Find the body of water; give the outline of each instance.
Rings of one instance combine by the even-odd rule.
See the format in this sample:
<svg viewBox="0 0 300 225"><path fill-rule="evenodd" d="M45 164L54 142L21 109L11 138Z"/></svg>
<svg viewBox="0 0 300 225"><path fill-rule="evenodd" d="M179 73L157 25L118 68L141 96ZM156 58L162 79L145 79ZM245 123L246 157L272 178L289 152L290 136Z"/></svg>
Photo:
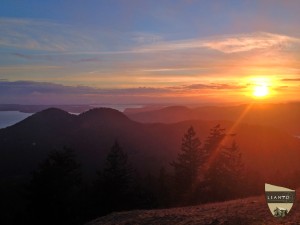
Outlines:
<svg viewBox="0 0 300 225"><path fill-rule="evenodd" d="M19 122L24 119L33 114L29 113L25 113L16 111L0 111L0 128L4 128L15 124L15 123Z"/></svg>

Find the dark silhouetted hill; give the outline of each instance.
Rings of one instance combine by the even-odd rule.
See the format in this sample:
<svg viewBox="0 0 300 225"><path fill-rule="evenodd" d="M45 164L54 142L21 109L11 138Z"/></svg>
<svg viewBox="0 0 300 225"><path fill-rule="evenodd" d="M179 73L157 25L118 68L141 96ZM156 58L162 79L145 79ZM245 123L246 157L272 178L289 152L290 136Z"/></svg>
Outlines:
<svg viewBox="0 0 300 225"><path fill-rule="evenodd" d="M200 119L196 111L187 107L181 106L170 106L161 109L144 111L140 112L136 112L134 113L127 110L123 113L127 113L128 117L132 119L139 122L150 123L174 123L183 121L187 120Z"/></svg>
<svg viewBox="0 0 300 225"><path fill-rule="evenodd" d="M247 105L231 106L208 106L195 108L179 107L167 107L162 109L133 113L133 112L126 114L133 120L145 123L152 123L156 122L163 123L171 123L197 119L200 120L225 120L234 121L241 120L239 122L267 126L272 126L286 131L293 135L297 135L300 136L300 103L265 104L261 103L252 103Z"/></svg>
<svg viewBox="0 0 300 225"><path fill-rule="evenodd" d="M240 123L235 127L233 122L217 120L210 121L192 120L169 124L157 123L146 124L133 121L119 111L106 108L93 109L77 116L58 109L51 108L37 113L14 125L4 129L0 129L0 176L20 176L27 175L36 168L39 162L45 158L50 150L60 149L64 146L72 148L75 152L86 174L95 174L95 170L102 168L106 156L112 144L117 140L128 155L130 160L138 170L146 173L150 171L158 171L163 164L168 170L169 163L175 159L177 154L180 150L182 136L188 128L192 125L203 143L211 128L219 123L231 133L237 133L235 137L243 155L246 167L260 172L263 176L276 170L282 171L283 167L285 174L299 169L300 149L300 140L284 132L268 126L244 124ZM164 109L165 112L176 110L178 114L190 112L190 109L179 107ZM230 142L234 138L229 138Z"/></svg>
<svg viewBox="0 0 300 225"><path fill-rule="evenodd" d="M27 113L34 113L50 108L58 108L68 112L77 113L81 113L90 109L94 108L93 106L89 105L30 105L10 104L0 104L0 111L17 111Z"/></svg>

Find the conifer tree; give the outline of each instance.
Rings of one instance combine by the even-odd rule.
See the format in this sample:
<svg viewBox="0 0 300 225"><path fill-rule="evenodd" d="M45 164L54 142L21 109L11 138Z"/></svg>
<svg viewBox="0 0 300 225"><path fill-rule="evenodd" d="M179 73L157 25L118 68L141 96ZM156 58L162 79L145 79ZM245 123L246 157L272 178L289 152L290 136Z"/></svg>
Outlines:
<svg viewBox="0 0 300 225"><path fill-rule="evenodd" d="M201 157L201 143L195 132L193 127L191 126L184 135L182 141L181 148L181 152L177 155L177 160L172 162L171 164L174 168L175 176L175 181L176 187L180 192L184 192L190 189L195 183L198 178L199 169L204 160Z"/></svg>
<svg viewBox="0 0 300 225"><path fill-rule="evenodd" d="M130 197L131 193L130 192L132 187L133 171L131 167L128 162L128 157L126 153L122 149L117 141L116 141L107 155L105 167L103 171L99 173L100 185L103 192L103 198L105 206L108 211L115 210L119 210L128 208L130 204Z"/></svg>
<svg viewBox="0 0 300 225"><path fill-rule="evenodd" d="M225 147L223 146L219 149L218 154L210 164L205 177L206 177L205 181L207 185L210 198L214 198L210 200L223 200L231 198L236 197L240 194L239 189L241 186L243 179L243 169L242 156L237 145L235 141L233 141L230 147Z"/></svg>
<svg viewBox="0 0 300 225"><path fill-rule="evenodd" d="M63 151L52 151L44 162L40 164L39 168L33 173L33 177L29 186L29 194L30 206L32 217L32 224L39 223L48 224L76 224L76 220L78 223L77 215L73 215L76 209L74 208L80 188L81 181L80 166L75 160L73 151L71 149L64 147Z"/></svg>
<svg viewBox="0 0 300 225"><path fill-rule="evenodd" d="M221 144L222 141L226 135L225 130L224 128L221 128L220 124L218 124L210 130L210 133L205 142L203 148L203 150L205 154L205 159L206 159L221 147L222 147Z"/></svg>
<svg viewBox="0 0 300 225"><path fill-rule="evenodd" d="M160 172L159 170L158 183L158 196L159 206L162 207L167 207L169 202L170 202L170 191L171 187L170 186L169 177L164 167L161 167Z"/></svg>

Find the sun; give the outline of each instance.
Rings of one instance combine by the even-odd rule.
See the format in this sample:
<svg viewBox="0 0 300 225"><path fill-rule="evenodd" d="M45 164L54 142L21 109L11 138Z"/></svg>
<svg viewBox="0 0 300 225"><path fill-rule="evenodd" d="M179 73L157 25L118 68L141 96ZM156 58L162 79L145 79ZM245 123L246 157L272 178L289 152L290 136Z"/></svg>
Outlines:
<svg viewBox="0 0 300 225"><path fill-rule="evenodd" d="M268 96L270 93L269 88L270 84L270 80L265 78L256 78L252 80L253 82L253 88L252 95L257 98L262 98Z"/></svg>
<svg viewBox="0 0 300 225"><path fill-rule="evenodd" d="M256 85L255 87L254 85L253 91L253 95L256 97L264 97L268 95L269 94L269 90L267 85Z"/></svg>

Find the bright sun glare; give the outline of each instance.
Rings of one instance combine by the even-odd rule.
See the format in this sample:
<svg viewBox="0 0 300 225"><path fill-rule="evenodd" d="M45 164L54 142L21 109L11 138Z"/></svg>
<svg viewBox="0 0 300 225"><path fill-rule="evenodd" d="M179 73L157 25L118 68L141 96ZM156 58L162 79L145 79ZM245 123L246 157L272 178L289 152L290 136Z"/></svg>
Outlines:
<svg viewBox="0 0 300 225"><path fill-rule="evenodd" d="M267 96L269 93L269 86L268 88L269 84L267 83L269 83L267 79L261 78L258 78L254 79L253 96L258 97L258 98Z"/></svg>
<svg viewBox="0 0 300 225"><path fill-rule="evenodd" d="M258 86L254 86L253 95L257 97L263 97L267 95L268 95L269 91L267 86L265 85L256 85Z"/></svg>

